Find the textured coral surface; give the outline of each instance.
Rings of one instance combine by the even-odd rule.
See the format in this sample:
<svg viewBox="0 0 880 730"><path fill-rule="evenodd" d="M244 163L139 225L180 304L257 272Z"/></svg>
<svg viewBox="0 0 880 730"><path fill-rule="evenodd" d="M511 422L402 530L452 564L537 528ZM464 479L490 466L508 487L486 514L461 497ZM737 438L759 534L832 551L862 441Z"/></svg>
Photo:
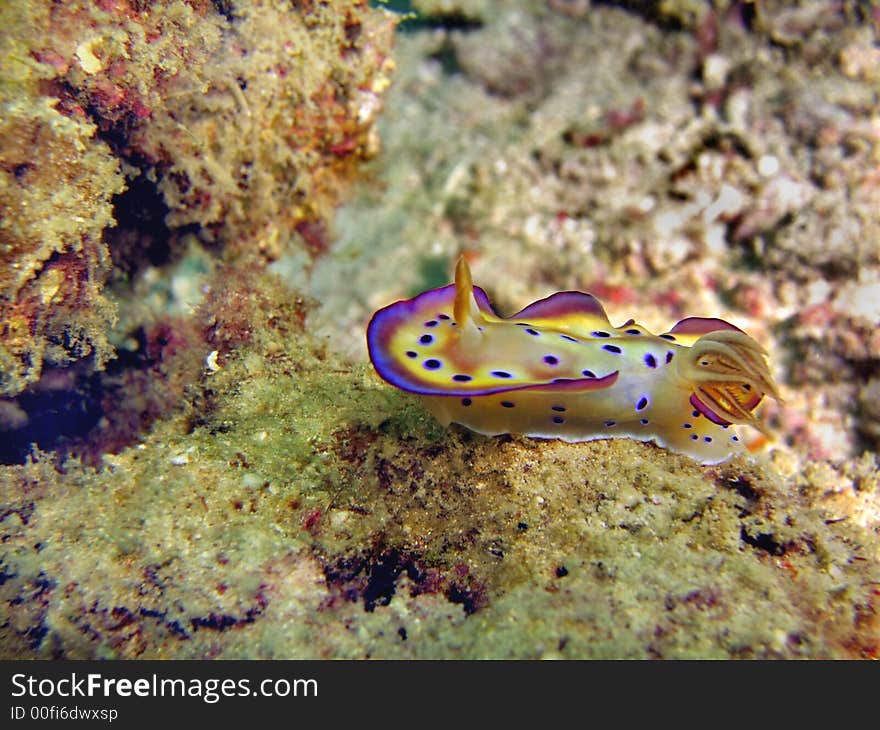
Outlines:
<svg viewBox="0 0 880 730"><path fill-rule="evenodd" d="M392 65L389 56L394 24L387 14L351 0L328 3L292 3L270 0L236 3L174 0L58 3L18 0L0 9L7 32L0 41L4 70L1 80L0 209L3 218L0 257L0 395L16 395L39 378L43 364L59 365L91 355L90 365L102 367L113 354L111 330L117 312L103 288L112 266L126 278L146 266L179 255L187 235L196 231L201 241L231 258L273 258L292 247L318 254L328 245L327 225L341 193L359 163L379 149L373 126ZM131 296L127 285L115 293L119 299Z"/></svg>
<svg viewBox="0 0 880 730"><path fill-rule="evenodd" d="M0 653L3 657L278 658L875 658L880 650L880 489L877 326L880 322L876 20L865 3L629 3L424 0L389 61L390 21L361 3L167 3L58 5L39 68L59 102L21 105L2 124L35 124L49 150L57 135L78 135L84 148L62 166L87 182L90 209L104 209L120 179L112 163L95 189L95 163L108 159L130 176L110 235L99 217L76 223L64 245L74 252L99 250L103 230L113 263L103 262L120 315L113 339L118 355L102 375L55 370L16 400L0 401L0 426L19 447L0 468ZM768 347L785 403L763 407L773 440L756 439L749 456L710 468L652 446L624 440L569 444L440 428L415 399L381 382L365 360L363 332L377 307L447 281L460 251L504 314L558 289L589 289L604 301L614 324L633 317L658 332L685 315L725 317ZM56 410L60 393L67 411L93 414L88 427L55 442L25 439L47 399ZM345 207L332 212L357 164L375 151L373 125L392 64L398 69L381 118L382 148ZM97 19L114 30L98 37L76 31ZM274 41L281 17L296 52Z"/></svg>
<svg viewBox="0 0 880 730"><path fill-rule="evenodd" d="M266 328L282 347L274 356L253 352L226 360L203 386L223 395L209 408L164 422L140 446L108 458L100 473L68 462L63 475L44 454L25 466L7 468L2 487L4 545L2 599L7 611L0 636L7 656L88 657L783 657L862 657L878 651L876 511L880 474L873 457L857 461L841 474L820 466L799 474L783 456L756 465L741 460L710 470L651 446L623 440L574 445L478 437L460 429L440 430L413 401L389 391L364 367L348 368L303 333L280 324Z"/></svg>
<svg viewBox="0 0 880 730"><path fill-rule="evenodd" d="M111 265L109 250L101 238L104 228L113 223L110 198L121 191L124 183L107 145L95 137L96 126L85 119L67 116L57 111L58 100L48 97L22 98L11 92L12 85L0 85L0 288L0 394L14 394L38 380L44 363L57 365L90 355L99 367L113 355L107 334L115 319L116 308L101 292Z"/></svg>

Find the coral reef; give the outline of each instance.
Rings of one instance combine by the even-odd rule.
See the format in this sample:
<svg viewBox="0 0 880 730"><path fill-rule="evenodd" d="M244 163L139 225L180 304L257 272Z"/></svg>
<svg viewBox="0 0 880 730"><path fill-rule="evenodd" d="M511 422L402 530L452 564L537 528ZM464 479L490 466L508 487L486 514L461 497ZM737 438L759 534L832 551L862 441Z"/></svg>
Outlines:
<svg viewBox="0 0 880 730"><path fill-rule="evenodd" d="M27 9L6 3L0 11L0 20L7 29L0 41L0 54L4 59L0 88L0 273L0 396L18 393L38 380L44 364L62 365L89 355L98 368L114 354L107 335L115 319L115 306L101 293L111 265L109 250L102 237L103 230L113 223L111 199L123 189L123 178L108 146L98 138L95 124L82 115L64 114L59 99L38 93L48 74L28 57L26 42L28 24Z"/></svg>
<svg viewBox="0 0 880 730"><path fill-rule="evenodd" d="M661 1L614 7L599 2L419 2L429 12L397 39L394 61L399 71L379 124L384 146L353 198L335 214L341 186L373 149L373 125L388 78L391 19L362 3L158 2L23 6L35 21L12 39L32 96L1 123L50 118L83 146L60 166L86 180L77 198L94 216L75 223L63 245L75 253L111 250L94 282L108 275L121 322L108 338L119 358L97 377L53 369L17 400L0 401L0 422L15 435L35 420L26 399L57 390L94 415L95 427L58 449L42 446L0 469L0 651L3 657L556 658L876 658L880 647L880 471L876 401L878 249L875 17L860 4ZM628 439L575 444L482 436L438 425L412 397L385 386L364 361L364 325L375 308L449 281L450 265L462 250L503 314L558 289L584 289L601 297L614 324L634 316L656 332L685 315L721 316L748 331L768 348L785 403L764 408L774 440L749 443L751 454L712 468ZM270 40L286 33L294 45L267 64ZM103 353L94 319L78 340ZM16 206L20 189L3 187L4 205ZM46 52L28 56L39 32Z"/></svg>
<svg viewBox="0 0 880 730"><path fill-rule="evenodd" d="M573 444L479 437L458 428L440 430L410 397L384 387L364 366L349 367L301 328L299 308L277 281L262 279L260 296L240 305L242 313L263 316L261 341L231 350L203 373L190 411L161 421L141 446L110 457L100 472L69 461L60 473L46 454L7 470L2 485L3 580L0 637L5 656L82 657L450 657L869 657L878 651L876 506L880 493L880 468L875 457L860 459L841 474L821 465L799 474L783 455L762 464L740 460L709 470L650 445L619 441Z"/></svg>
<svg viewBox="0 0 880 730"><path fill-rule="evenodd" d="M101 368L113 354L114 308L102 290L113 261L127 277L186 248L180 242L195 229L203 242L222 249L228 258L273 258L296 243L316 256L327 248L331 215L358 164L379 149L373 126L392 66L389 56L395 20L388 14L355 1L292 4L267 0L222 4L175 0L136 3L124 2L12 3L3 7L5 25L15 30L4 35L1 52L12 68L2 80L3 127L0 160L4 229L1 290L0 395L15 395L39 378L44 361L57 366L93 354L92 365ZM135 220L147 196L157 198L156 212L144 220ZM111 203L124 226L113 232L105 230L115 222ZM123 196L122 168L132 187ZM115 293L125 307L124 287Z"/></svg>
<svg viewBox="0 0 880 730"><path fill-rule="evenodd" d="M119 155L155 180L169 210L166 222L172 229L196 224L225 243L261 247L267 254L282 248L298 226L325 224L338 198L341 182L352 173L353 164L375 152L378 144L371 131L391 66L388 56L394 23L388 15L357 2L291 4L269 0L213 6L209 3L165 0L136 6L124 3L68 3L45 10L38 57L59 71L53 82L65 88L58 93L72 106L90 110Z"/></svg>

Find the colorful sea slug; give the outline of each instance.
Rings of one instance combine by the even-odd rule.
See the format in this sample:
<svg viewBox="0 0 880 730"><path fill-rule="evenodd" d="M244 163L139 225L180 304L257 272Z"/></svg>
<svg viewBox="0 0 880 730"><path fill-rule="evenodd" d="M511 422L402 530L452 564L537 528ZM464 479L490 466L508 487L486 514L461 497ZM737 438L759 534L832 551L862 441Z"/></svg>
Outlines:
<svg viewBox="0 0 880 730"><path fill-rule="evenodd" d="M743 448L740 438L730 424L747 424L766 432L753 413L765 395L780 399L768 367L764 349L743 331L721 319L693 317L681 320L669 332L656 336L631 320L616 328L611 325L600 302L589 293L562 291L532 304L507 319L495 314L483 289L473 286L469 268L463 256L456 266L455 283L392 304L374 313L366 332L370 358L379 375L394 386L422 397L427 407L444 426L454 421L485 435L511 433L576 442L617 436L652 442L710 465L722 461Z"/></svg>

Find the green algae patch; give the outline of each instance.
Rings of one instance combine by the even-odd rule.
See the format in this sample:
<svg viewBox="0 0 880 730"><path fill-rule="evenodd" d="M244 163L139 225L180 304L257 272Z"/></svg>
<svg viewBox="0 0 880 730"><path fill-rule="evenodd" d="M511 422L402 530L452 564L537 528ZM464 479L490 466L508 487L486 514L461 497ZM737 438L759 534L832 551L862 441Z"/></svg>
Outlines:
<svg viewBox="0 0 880 730"><path fill-rule="evenodd" d="M861 527L840 515L847 503L840 491L877 488L877 463L862 463L828 506L820 472L799 485L769 464L742 459L710 470L649 445L622 440L578 444L477 436L459 428L441 429L413 400L383 384L367 367L346 365L309 334L292 325L272 331L273 353L248 345L227 352L188 391L193 403L210 403L195 419L192 407L158 423L143 443L108 457L100 471L69 461L60 468L44 453L22 467L4 467L2 481L2 653L10 656L95 657L858 657L876 653L877 524ZM283 312L267 280L260 289Z"/></svg>

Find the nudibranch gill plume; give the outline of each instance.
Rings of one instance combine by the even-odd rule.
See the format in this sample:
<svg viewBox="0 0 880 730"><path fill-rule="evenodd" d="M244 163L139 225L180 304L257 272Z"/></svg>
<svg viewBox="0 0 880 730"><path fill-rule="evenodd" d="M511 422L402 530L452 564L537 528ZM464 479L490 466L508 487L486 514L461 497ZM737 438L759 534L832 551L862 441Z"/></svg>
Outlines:
<svg viewBox="0 0 880 730"><path fill-rule="evenodd" d="M376 312L368 325L367 342L371 360L380 377L398 388L421 396L427 407L444 426L454 421L486 436L508 433L574 442L620 437L649 441L707 464L719 463L742 449L741 438L730 425L744 423L766 432L753 412L765 396L780 399L762 347L742 330L718 318L685 318L659 337L631 320L613 328L597 298L575 290L555 293L506 318L495 313L484 291L473 285L468 264L462 256L456 266L455 283L392 304Z"/></svg>

